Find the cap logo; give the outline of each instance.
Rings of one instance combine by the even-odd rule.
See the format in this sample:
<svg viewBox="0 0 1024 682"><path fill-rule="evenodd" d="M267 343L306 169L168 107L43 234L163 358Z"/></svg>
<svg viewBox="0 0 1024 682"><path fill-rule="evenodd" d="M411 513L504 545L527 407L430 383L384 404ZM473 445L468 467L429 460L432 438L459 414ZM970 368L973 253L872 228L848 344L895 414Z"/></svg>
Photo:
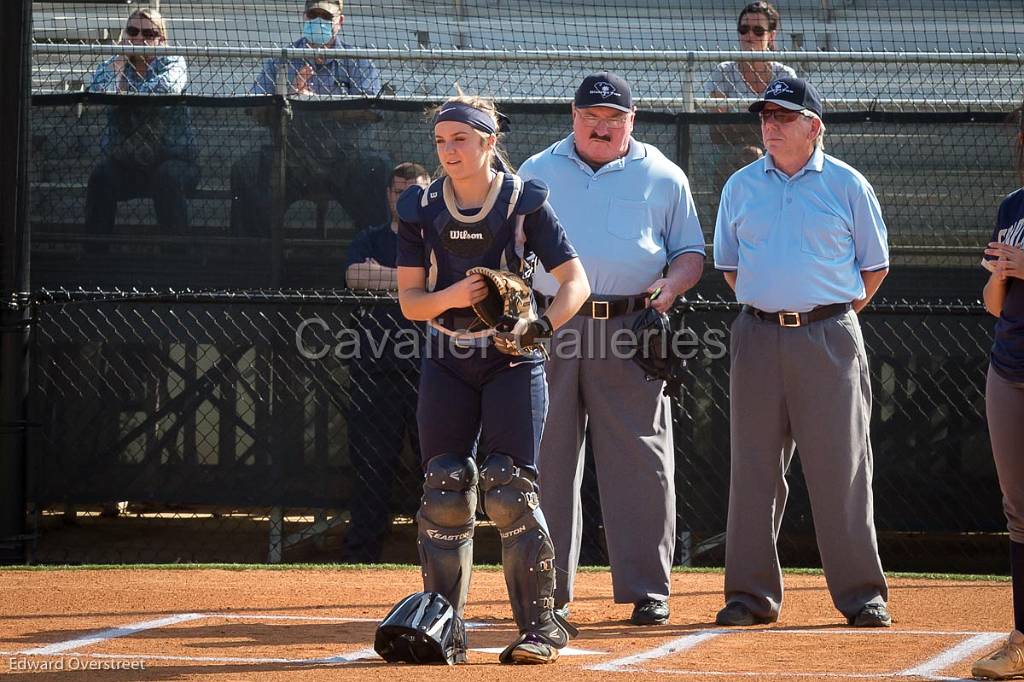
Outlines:
<svg viewBox="0 0 1024 682"><path fill-rule="evenodd" d="M615 89L613 85L605 81L597 81L593 86L589 93L593 95L598 95L603 99L615 96L621 96L621 94Z"/></svg>
<svg viewBox="0 0 1024 682"><path fill-rule="evenodd" d="M766 98L779 96L781 94L796 94L784 81L773 81L765 91L764 96Z"/></svg>

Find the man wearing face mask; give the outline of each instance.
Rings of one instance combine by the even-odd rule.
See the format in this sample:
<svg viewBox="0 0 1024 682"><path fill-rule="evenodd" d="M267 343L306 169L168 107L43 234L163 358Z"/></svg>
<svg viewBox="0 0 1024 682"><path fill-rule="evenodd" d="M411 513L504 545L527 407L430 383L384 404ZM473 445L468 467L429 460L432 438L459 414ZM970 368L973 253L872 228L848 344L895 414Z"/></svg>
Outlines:
<svg viewBox="0 0 1024 682"><path fill-rule="evenodd" d="M588 75L576 91L572 110L573 134L527 160L519 170L523 179L541 179L550 186L549 201L577 249L594 293L575 316L556 333L547 370L550 404L538 461L541 502L555 547L556 582L555 603L565 616L571 599L582 537L581 487L585 438L589 423L616 603L633 603L632 624L659 625L668 621L669 574L674 552L675 528L674 452L669 398L663 395L664 382L646 380L644 370L622 352L619 341L648 304L663 313L700 278L704 260L704 240L685 173L654 147L632 138L635 113L629 83L611 72ZM555 292L554 278L539 270L533 282L541 300Z"/></svg>
<svg viewBox="0 0 1024 682"><path fill-rule="evenodd" d="M380 198L387 182L387 173L393 163L373 148L361 148L375 137L363 112L315 111L296 108L287 129L284 209L299 200L327 196L338 202L346 211L356 228L379 224L387 219L387 207ZM312 59L270 59L265 62L251 90L254 95L276 95L279 78L287 82L287 95L299 97L376 96L381 90L380 74L371 60L358 58L317 57ZM243 157L233 165L231 175L232 200L231 221L233 234L241 236L269 236L272 212L270 182L274 154L270 145ZM353 48L339 37L344 20L342 0L307 0L302 18L303 35L291 45L298 48Z"/></svg>

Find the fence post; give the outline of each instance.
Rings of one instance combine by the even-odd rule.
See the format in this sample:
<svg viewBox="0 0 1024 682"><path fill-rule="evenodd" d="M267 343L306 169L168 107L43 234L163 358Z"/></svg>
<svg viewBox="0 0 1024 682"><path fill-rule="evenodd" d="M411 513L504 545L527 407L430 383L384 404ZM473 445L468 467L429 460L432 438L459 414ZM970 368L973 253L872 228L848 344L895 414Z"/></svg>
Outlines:
<svg viewBox="0 0 1024 682"><path fill-rule="evenodd" d="M695 112L695 99L693 82L695 67L695 55L690 51L684 66L681 89L682 101L682 113L676 116L676 148L678 164L692 181L691 152L691 127L689 114Z"/></svg>
<svg viewBox="0 0 1024 682"><path fill-rule="evenodd" d="M277 288L281 283L283 264L283 243L286 202L287 147L289 120L292 113L288 96L291 84L289 82L289 61L285 60L279 67L276 75L275 92L277 96L278 109L272 121L271 212L271 286Z"/></svg>
<svg viewBox="0 0 1024 682"><path fill-rule="evenodd" d="M688 113L676 114L676 151L679 167L682 168L692 183L693 179L693 175L691 147L691 130L690 117Z"/></svg>
<svg viewBox="0 0 1024 682"><path fill-rule="evenodd" d="M31 15L31 0L9 0L0 4L0 91L8 94L0 108L0 148L5 150L0 156L0 187L5 198L0 209L0 222L3 232L3 295L0 328L0 564L25 563L26 443L30 311L26 293L29 287L30 233L28 218L28 114L30 105Z"/></svg>

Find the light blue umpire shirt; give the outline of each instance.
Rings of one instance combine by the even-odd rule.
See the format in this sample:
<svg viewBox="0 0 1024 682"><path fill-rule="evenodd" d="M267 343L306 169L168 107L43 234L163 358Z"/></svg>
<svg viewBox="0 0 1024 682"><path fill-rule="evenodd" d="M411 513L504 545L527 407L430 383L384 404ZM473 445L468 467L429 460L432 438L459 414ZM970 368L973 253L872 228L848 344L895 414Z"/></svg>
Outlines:
<svg viewBox="0 0 1024 682"><path fill-rule="evenodd" d="M770 312L782 311L807 312L818 306L862 299L866 293L860 272L887 269L889 261L887 235L878 200L870 183L852 167L817 148L805 166L790 177L776 168L769 154L733 174L723 188L714 237L714 261L717 270L736 271L736 301Z"/></svg>
<svg viewBox="0 0 1024 682"><path fill-rule="evenodd" d="M595 296L622 296L642 294L662 273L667 264L685 252L705 254L704 239L687 179L683 171L653 146L631 139L626 155L594 171L576 153L573 133L525 161L517 173L524 179L541 179L551 190L548 200L578 254ZM533 285L541 294L554 295L558 289L557 280L538 266Z"/></svg>

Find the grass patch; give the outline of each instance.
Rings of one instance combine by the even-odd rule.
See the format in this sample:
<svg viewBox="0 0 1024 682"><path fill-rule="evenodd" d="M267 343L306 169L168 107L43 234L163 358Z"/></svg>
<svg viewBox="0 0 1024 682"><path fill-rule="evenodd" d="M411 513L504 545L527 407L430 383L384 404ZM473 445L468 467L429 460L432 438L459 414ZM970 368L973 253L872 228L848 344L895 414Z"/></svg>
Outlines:
<svg viewBox="0 0 1024 682"><path fill-rule="evenodd" d="M0 572L24 571L109 570L141 571L146 570L215 570L238 571L352 571L378 569L389 570L415 570L418 566L407 564L344 564L338 563L316 564L241 564L219 563L174 563L170 564L105 564L2 566ZM970 582L984 581L1010 582L1011 578L1005 575L937 573L887 572L887 578L921 579ZM672 567L672 573L695 574L720 574L725 570L721 567ZM823 576L823 570L816 568L789 568L782 571L787 575L806 575ZM579 566L578 573L601 573L610 571L608 566ZM502 571L501 565L483 564L473 566L476 571Z"/></svg>

